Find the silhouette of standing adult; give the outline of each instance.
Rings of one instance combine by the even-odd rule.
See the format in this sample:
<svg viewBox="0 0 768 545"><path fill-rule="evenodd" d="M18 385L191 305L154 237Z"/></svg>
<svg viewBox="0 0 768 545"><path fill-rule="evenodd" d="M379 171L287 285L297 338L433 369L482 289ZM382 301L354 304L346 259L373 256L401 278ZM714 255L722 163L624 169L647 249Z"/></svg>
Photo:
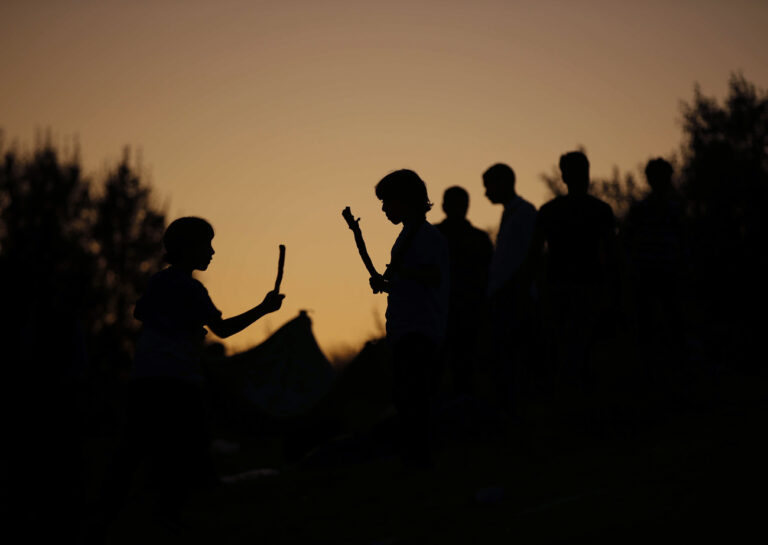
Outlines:
<svg viewBox="0 0 768 545"><path fill-rule="evenodd" d="M516 177L512 168L499 162L487 169L483 175L485 194L491 203L503 205L503 211L495 247L490 264L487 292L490 309L493 368L500 403L506 410L514 412L519 405L523 387L522 383L529 354L529 337L525 329L530 320L530 316L525 315L526 301L530 294L521 288L520 271L528 253L536 218L535 207L517 194L515 187Z"/></svg>
<svg viewBox="0 0 768 545"><path fill-rule="evenodd" d="M540 258L546 245L548 259L544 281L545 313L548 334L554 342L556 373L559 385L581 390L585 385L589 352L595 339L597 322L609 304L608 278L616 260L615 219L611 207L606 203L588 194L589 181L589 162L585 154L578 150L561 155L559 163L563 181L569 190L567 195L557 197L542 206L539 211L531 247L531 256L534 267L541 263Z"/></svg>
<svg viewBox="0 0 768 545"><path fill-rule="evenodd" d="M622 233L630 264L641 344L651 352L646 359L649 363L655 362L653 373L657 374L666 368L679 350L682 333L679 306L683 257L684 221L684 203L672 184L673 169L671 164L662 158L649 160L644 171L651 191L647 197L633 204L628 213Z"/></svg>
<svg viewBox="0 0 768 545"><path fill-rule="evenodd" d="M218 336L224 338L241 331L263 316L280 309L284 295L269 291L262 303L235 317L223 319L202 283L193 278L193 270L207 270L214 254L212 243L214 232L212 226L202 218L184 217L169 224L164 236L167 260L171 266L152 276L145 292L136 305L134 316L144 324L137 344L122 441L114 457L102 494L100 521L92 531L96 537L116 516L127 498L133 475L143 462L150 461L151 477L157 490L154 512L160 522L173 527L177 525L181 507L191 489L211 483L215 478L209 454L209 439L206 431L200 355L207 327Z"/></svg>
<svg viewBox="0 0 768 545"><path fill-rule="evenodd" d="M445 337L449 296L449 248L441 232L426 220L426 213L432 208L424 181L414 171L402 169L388 174L376 186L376 195L382 202L382 210L393 225L402 224L403 228L392 249L390 263L385 274L369 280L374 293L387 293L386 327L388 343L391 347L393 358L394 403L398 412L400 449L404 466L411 468L429 468L432 464L430 414L431 391L438 374L437 355Z"/></svg>
<svg viewBox="0 0 768 545"><path fill-rule="evenodd" d="M478 330L483 309L487 282L488 270L493 250L491 241L487 233L474 227L466 218L469 205L469 195L466 190L458 186L447 188L444 194L442 207L447 217L437 227L448 242L450 257L450 297L446 346L446 361L453 374L453 393L471 393L473 385L474 361Z"/></svg>

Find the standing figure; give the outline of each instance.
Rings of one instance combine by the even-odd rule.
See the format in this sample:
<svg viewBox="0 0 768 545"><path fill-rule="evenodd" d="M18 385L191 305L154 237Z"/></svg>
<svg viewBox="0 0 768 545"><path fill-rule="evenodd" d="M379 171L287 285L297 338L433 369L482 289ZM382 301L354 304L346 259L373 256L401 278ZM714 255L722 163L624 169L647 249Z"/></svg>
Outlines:
<svg viewBox="0 0 768 545"><path fill-rule="evenodd" d="M490 312L492 374L494 375L500 406L512 415L518 410L523 388L523 382L530 364L531 341L529 304L530 292L522 287L520 271L528 253L536 219L536 209L532 204L518 195L515 188L516 177L512 168L505 164L498 163L488 168L483 175L485 194L491 203L503 205L503 213L490 266L487 290Z"/></svg>
<svg viewBox="0 0 768 545"><path fill-rule="evenodd" d="M437 354L445 339L449 292L449 252L447 243L437 228L426 221L426 214L431 208L425 183L414 171L398 170L387 175L376 185L375 194L382 202L382 210L393 224L402 224L403 228L392 249L390 263L384 275L371 277L370 284L373 291L387 293L386 327L387 337L393 356L394 403L398 412L400 448L404 465L411 468L429 468L432 464L430 414L430 400L433 387L439 373Z"/></svg>
<svg viewBox="0 0 768 545"><path fill-rule="evenodd" d="M469 205L469 193L458 185L445 190L442 206L447 218L436 226L447 240L450 254L450 298L448 318L448 330L445 350L446 362L453 374L453 393L458 394L472 393L473 383L474 363L480 318L483 312L488 272L493 246L487 233L474 227L466 218Z"/></svg>
<svg viewBox="0 0 768 545"><path fill-rule="evenodd" d="M632 205L624 223L623 237L629 260L641 345L648 350L645 360L652 366L651 373L658 380L665 371L679 370L683 335L679 300L684 285L682 281L684 249L684 203L672 184L673 169L670 163L660 157L649 161L644 171L651 190L650 195Z"/></svg>
<svg viewBox="0 0 768 545"><path fill-rule="evenodd" d="M567 195L557 197L542 206L538 214L531 250L532 261L538 265L546 244L547 262L543 289L546 323L549 329L548 334L554 345L556 370L555 374L558 385L581 392L588 377L587 364L592 346L596 338L598 321L612 306L610 284L617 258L614 214L607 203L587 193L589 185L589 162L585 154L578 150L561 155L559 163L563 181L569 190Z"/></svg>
<svg viewBox="0 0 768 545"><path fill-rule="evenodd" d="M152 276L144 294L136 304L134 316L144 325L136 346L132 383L129 388L125 427L120 445L113 459L101 499L102 525L108 524L117 514L126 500L134 473L145 461L157 493L154 513L162 523L175 526L183 503L191 489L211 483L215 478L209 454L209 440L206 428L200 355L207 327L222 339L241 331L263 316L280 309L284 296L274 291L268 292L262 303L235 317L223 319L202 283L193 278L193 270L207 270L214 254L212 243L214 232L208 221L194 217L184 217L171 222L163 236L169 267Z"/></svg>

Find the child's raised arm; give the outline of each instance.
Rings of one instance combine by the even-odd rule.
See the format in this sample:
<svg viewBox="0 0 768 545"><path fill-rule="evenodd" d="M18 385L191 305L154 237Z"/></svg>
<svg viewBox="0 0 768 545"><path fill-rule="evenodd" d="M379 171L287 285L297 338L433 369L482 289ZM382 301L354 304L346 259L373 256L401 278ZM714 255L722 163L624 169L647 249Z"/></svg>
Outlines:
<svg viewBox="0 0 768 545"><path fill-rule="evenodd" d="M266 295L262 303L239 315L225 319L218 317L206 324L214 334L221 338L226 338L243 330L265 315L280 309L285 295L277 293L276 291L270 291Z"/></svg>

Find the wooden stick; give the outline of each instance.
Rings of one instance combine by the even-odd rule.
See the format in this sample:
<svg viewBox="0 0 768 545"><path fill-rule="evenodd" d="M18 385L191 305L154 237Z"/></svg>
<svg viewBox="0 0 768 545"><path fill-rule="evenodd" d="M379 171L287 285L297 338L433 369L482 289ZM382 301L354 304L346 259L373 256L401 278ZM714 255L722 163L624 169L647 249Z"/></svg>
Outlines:
<svg viewBox="0 0 768 545"><path fill-rule="evenodd" d="M285 245L281 244L279 246L279 254L278 269L277 276L274 289L275 293L279 293L282 280L283 276L285 260L286 249Z"/></svg>
<svg viewBox="0 0 768 545"><path fill-rule="evenodd" d="M368 253L359 225L360 218L355 219L348 205L342 212L342 215L347 223L348 227L353 231L354 237L358 251L365 266L371 276L375 277L380 275L376 270Z"/></svg>

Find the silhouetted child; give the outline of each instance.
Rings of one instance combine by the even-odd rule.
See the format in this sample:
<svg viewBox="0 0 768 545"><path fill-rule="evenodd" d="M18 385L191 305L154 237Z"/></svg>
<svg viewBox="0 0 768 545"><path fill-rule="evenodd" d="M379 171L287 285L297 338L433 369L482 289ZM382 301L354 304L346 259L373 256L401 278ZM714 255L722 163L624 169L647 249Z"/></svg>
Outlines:
<svg viewBox="0 0 768 545"><path fill-rule="evenodd" d="M115 517L127 497L133 475L143 462L148 462L149 477L156 488L155 513L162 521L173 524L178 517L183 502L193 488L212 484L216 481L209 455L209 439L206 428L200 364L200 354L207 327L218 336L224 338L241 331L264 315L280 309L284 295L269 291L261 304L235 317L223 319L202 283L193 278L193 270L207 270L214 253L211 242L215 233L208 221L193 217L183 217L172 222L165 231L164 242L170 266L152 277L143 296L136 304L135 317L144 324L136 348L133 379L129 389L124 435L105 485L102 507L106 524Z"/></svg>
<svg viewBox="0 0 768 545"><path fill-rule="evenodd" d="M471 393L473 388L474 363L478 331L483 310L489 268L493 247L490 238L486 232L474 227L466 218L469 205L469 195L466 190L458 186L454 186L447 189L444 194L442 207L447 217L437 227L448 242L450 261L450 297L447 336L445 350L447 356L446 361L453 374L453 393Z"/></svg>
<svg viewBox="0 0 768 545"><path fill-rule="evenodd" d="M532 262L538 262L546 244L548 259L544 290L546 297L545 311L550 334L554 343L557 372L560 385L581 390L587 375L587 363L590 351L595 340L598 321L611 304L609 287L610 275L616 263L615 219L611 207L606 203L588 194L589 181L589 162L584 152L574 151L561 156L559 163L563 181L569 190L567 195L557 197L542 206L538 213L536 225L531 245Z"/></svg>
<svg viewBox="0 0 768 545"><path fill-rule="evenodd" d="M449 292L449 251L445 239L436 228L426 221L426 214L431 208L425 183L414 171L398 170L387 175L376 186L376 195L382 202L382 210L393 224L402 224L403 228L392 249L390 263L384 276L370 278L373 291L388 293L386 317L387 340L393 352L394 403L398 413L401 450L404 464L409 467L425 468L432 465L430 417L430 400L432 388L439 372L437 368L437 353L445 338Z"/></svg>

